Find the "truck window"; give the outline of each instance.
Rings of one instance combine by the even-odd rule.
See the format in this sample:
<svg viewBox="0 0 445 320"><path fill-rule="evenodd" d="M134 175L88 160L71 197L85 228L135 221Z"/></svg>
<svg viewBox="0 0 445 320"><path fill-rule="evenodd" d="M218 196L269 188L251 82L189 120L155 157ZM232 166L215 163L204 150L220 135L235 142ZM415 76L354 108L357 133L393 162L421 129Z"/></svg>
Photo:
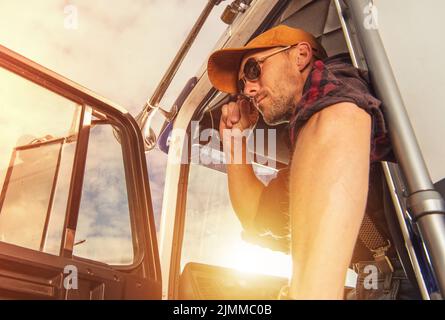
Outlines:
<svg viewBox="0 0 445 320"><path fill-rule="evenodd" d="M196 164L191 164L190 168L187 194L184 239L181 260L181 272L187 263L195 262L230 268L245 272L251 272L290 278L291 266L291 260L289 255L248 243L242 239L242 228L236 215L232 208L228 191L227 177L226 173Z"/></svg>
<svg viewBox="0 0 445 320"><path fill-rule="evenodd" d="M0 241L59 256L61 245L76 150L82 106L11 72L0 67L0 163ZM122 150L121 146L115 136L111 125L104 119L99 119L90 131L85 172L73 253L76 256L110 264L123 265L132 264L134 253Z"/></svg>
<svg viewBox="0 0 445 320"><path fill-rule="evenodd" d="M134 255L125 174L122 158L122 149L113 132L112 126L108 124L101 124L95 126L91 129L88 150L84 180L73 254L80 257L115 265L127 265L132 264Z"/></svg>
<svg viewBox="0 0 445 320"><path fill-rule="evenodd" d="M0 67L0 144L1 148L0 157L0 241L9 243L32 249L54 254L59 254L63 224L70 182L81 107L73 102L49 91Z"/></svg>

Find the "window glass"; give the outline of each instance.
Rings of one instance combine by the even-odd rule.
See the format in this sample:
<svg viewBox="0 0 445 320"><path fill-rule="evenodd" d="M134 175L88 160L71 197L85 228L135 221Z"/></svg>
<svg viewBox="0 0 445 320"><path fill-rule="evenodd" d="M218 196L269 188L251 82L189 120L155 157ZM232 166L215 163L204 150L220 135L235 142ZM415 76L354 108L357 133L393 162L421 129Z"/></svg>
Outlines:
<svg viewBox="0 0 445 320"><path fill-rule="evenodd" d="M74 155L72 151L75 147L77 138L77 130L81 111L81 107L75 103L0 67L0 196L0 241L50 253L57 254L60 248L61 239Z"/></svg>
<svg viewBox="0 0 445 320"><path fill-rule="evenodd" d="M115 265L132 265L134 254L125 175L121 146L115 136L111 125L102 124L93 126L90 134L84 180L73 254L80 257Z"/></svg>
<svg viewBox="0 0 445 320"><path fill-rule="evenodd" d="M181 271L188 262L196 262L237 269L241 271L288 277L291 271L291 260L289 255L248 243L242 239L242 228L236 215L232 208L228 191L227 177L226 173L195 164L190 164L187 198L184 239L181 262Z"/></svg>

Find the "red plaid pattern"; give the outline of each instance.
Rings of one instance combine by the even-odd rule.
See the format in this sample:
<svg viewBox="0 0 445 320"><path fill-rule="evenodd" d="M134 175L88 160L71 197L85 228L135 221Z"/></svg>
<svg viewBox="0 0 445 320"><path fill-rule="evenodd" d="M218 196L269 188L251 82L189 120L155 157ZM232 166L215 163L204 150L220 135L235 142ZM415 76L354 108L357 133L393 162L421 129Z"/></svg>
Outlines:
<svg viewBox="0 0 445 320"><path fill-rule="evenodd" d="M289 133L291 145L294 146L299 132L309 118L317 112L325 108L341 102L350 102L355 104L370 114L372 118L371 150L370 161L373 162L384 160L393 160L392 150L383 114L381 101L374 97L369 82L368 76L366 72L353 67L347 54L341 54L327 59L323 61L317 60L314 64L312 70L308 77L304 86L302 98L296 107L293 114L290 119L289 128Z"/></svg>

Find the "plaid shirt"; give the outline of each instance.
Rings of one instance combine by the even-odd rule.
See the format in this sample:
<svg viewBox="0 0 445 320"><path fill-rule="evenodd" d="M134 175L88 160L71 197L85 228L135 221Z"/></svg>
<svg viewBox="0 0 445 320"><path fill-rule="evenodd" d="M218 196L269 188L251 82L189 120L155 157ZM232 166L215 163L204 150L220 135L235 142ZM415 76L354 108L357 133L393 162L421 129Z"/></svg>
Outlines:
<svg viewBox="0 0 445 320"><path fill-rule="evenodd" d="M307 79L303 89L303 94L290 119L289 128L289 133L291 145L294 146L299 132L309 118L315 113L326 107L342 102L350 102L355 104L370 114L372 118L371 147L370 161L373 162L385 160L393 160L392 150L383 114L381 101L376 98L372 95L366 71L360 70L352 66L348 54L341 54L329 58L323 61L319 60L315 62L312 70Z"/></svg>

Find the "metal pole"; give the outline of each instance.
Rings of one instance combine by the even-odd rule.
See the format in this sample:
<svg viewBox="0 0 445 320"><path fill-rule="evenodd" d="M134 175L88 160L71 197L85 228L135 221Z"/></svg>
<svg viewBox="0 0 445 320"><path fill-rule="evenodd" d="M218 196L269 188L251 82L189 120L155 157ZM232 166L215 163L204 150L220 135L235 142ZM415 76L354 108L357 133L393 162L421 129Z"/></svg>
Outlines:
<svg viewBox="0 0 445 320"><path fill-rule="evenodd" d="M175 104L170 111L166 111L159 107L158 105L172 81L181 64L212 10L213 8L224 0L209 0L176 55L157 87L151 98L147 101L140 112L135 118L142 132L144 139L144 148L146 152L154 148L157 140L157 136L151 127L153 118L155 115L154 111L157 111L165 116L167 121L171 121L176 115L177 111L177 107ZM114 135L117 140L120 141L119 135L114 129L113 131Z"/></svg>
<svg viewBox="0 0 445 320"><path fill-rule="evenodd" d="M174 59L158 85L154 93L151 98L147 104L154 107L157 106L160 101L164 95L166 91L177 71L182 62L197 36L208 17L214 7L224 0L209 0L207 4L203 10L200 15L186 39L177 53Z"/></svg>
<svg viewBox="0 0 445 320"><path fill-rule="evenodd" d="M433 186L409 119L407 114L393 73L377 29L366 29L364 25L365 17L364 10L369 4L369 0L347 0L345 1L350 9L360 41L364 50L364 54L369 67L371 77L373 78L373 85L376 92L385 104L385 115L388 122L391 133L392 143L395 151L399 151L397 155L403 155L403 157L399 157L398 161L404 172L412 172L406 179L408 190L432 190Z"/></svg>
<svg viewBox="0 0 445 320"><path fill-rule="evenodd" d="M408 201L409 207L418 226L441 292L445 297L445 202L439 193L435 191L411 124L381 39L377 30L365 26L365 10L370 4L370 0L345 0L353 20L369 69L373 85L377 95L383 102L385 106L385 118L387 122L394 152L406 181L409 194Z"/></svg>

